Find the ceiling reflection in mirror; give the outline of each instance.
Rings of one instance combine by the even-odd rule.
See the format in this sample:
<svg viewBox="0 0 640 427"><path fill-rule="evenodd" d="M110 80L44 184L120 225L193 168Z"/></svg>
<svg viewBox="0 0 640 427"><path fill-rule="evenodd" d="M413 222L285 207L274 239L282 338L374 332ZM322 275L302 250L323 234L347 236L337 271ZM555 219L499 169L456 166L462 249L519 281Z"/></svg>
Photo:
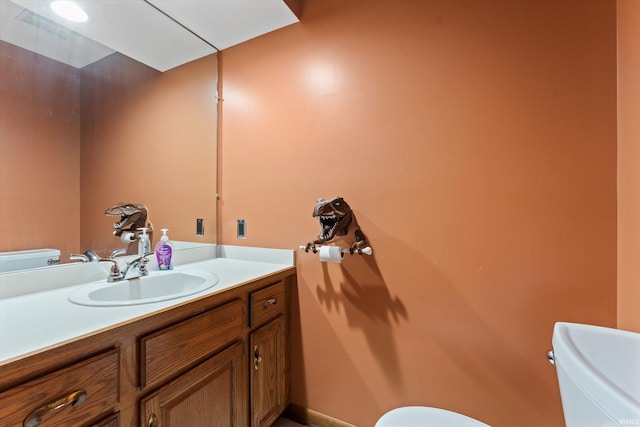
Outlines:
<svg viewBox="0 0 640 427"><path fill-rule="evenodd" d="M261 34L298 21L281 0L267 0L263 3L281 11L270 29L263 28L267 10L253 10L257 2L241 1L236 2L151 0L147 1L78 1L90 15L89 25L111 22L110 26L79 30L75 24L69 26L51 14L44 0L2 0L1 4L0 57L0 194L0 252L44 248L61 249L61 262L68 262L70 254L91 250L104 257L127 244L114 234L115 218L104 215L107 209L117 204L141 204L148 209L148 219L156 230L152 245L159 239L160 228L168 228L171 240L216 243L216 190L218 90L216 45L227 47ZM251 16L262 13L241 37L233 27L242 13ZM224 26L207 25L222 16L211 7L234 2L237 9L227 13ZM177 32L181 35L159 43L160 37ZM221 28L233 37L225 38L215 34ZM184 45L186 38L196 47L192 50Z"/></svg>

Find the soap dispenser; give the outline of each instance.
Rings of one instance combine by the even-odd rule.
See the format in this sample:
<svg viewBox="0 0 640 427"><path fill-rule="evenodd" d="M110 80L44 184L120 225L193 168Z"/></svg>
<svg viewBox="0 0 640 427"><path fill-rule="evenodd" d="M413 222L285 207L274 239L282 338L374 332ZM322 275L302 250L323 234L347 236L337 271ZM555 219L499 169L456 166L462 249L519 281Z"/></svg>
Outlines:
<svg viewBox="0 0 640 427"><path fill-rule="evenodd" d="M144 256L150 253L151 253L151 244L148 235L146 234L148 229L149 228L139 228L138 230L142 230L142 234L137 238L139 239L138 244L138 255L140 256Z"/></svg>
<svg viewBox="0 0 640 427"><path fill-rule="evenodd" d="M170 270L173 268L172 263L172 258L173 246L167 234L168 229L164 228L161 230L163 234L160 239L155 248L155 252L159 270Z"/></svg>

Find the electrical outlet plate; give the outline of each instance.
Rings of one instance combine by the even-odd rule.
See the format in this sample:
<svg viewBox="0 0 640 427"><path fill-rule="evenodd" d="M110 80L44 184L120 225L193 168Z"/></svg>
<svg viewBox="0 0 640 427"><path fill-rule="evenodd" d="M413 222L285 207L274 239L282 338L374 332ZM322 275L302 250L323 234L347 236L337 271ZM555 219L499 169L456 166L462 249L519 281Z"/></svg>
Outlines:
<svg viewBox="0 0 640 427"><path fill-rule="evenodd" d="M237 222L237 238L240 239L246 239L247 230L246 229L246 221L243 219L238 219Z"/></svg>

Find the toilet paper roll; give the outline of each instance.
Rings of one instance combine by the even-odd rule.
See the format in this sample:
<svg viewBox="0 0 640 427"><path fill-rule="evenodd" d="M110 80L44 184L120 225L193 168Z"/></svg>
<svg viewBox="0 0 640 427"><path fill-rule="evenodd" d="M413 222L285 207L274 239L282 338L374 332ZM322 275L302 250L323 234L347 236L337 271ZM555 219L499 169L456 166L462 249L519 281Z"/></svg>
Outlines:
<svg viewBox="0 0 640 427"><path fill-rule="evenodd" d="M321 246L319 252L319 257L321 262L341 263L342 259L342 252L340 246Z"/></svg>
<svg viewBox="0 0 640 427"><path fill-rule="evenodd" d="M135 241L136 239L135 233L129 232L125 232L127 233L124 233L120 236L122 241L126 243L130 243Z"/></svg>

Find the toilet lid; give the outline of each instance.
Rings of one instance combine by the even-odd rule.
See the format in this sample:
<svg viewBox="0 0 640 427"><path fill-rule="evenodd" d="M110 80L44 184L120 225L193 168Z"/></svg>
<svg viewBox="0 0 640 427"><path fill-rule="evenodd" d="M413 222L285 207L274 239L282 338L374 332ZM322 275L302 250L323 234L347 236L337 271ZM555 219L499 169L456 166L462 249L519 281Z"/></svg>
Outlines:
<svg viewBox="0 0 640 427"><path fill-rule="evenodd" d="M413 407L405 407L397 408L388 412L381 417L374 427L426 427L430 426L437 427L491 427L479 421L457 413L441 409L429 407L411 406Z"/></svg>

